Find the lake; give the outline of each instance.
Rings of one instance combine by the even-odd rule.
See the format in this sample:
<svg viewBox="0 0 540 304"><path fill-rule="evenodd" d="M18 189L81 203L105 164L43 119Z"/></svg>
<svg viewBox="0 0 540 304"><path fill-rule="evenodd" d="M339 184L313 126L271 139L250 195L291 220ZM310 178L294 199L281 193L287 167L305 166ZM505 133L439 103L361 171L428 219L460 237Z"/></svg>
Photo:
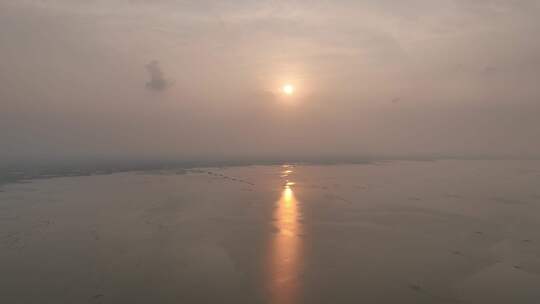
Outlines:
<svg viewBox="0 0 540 304"><path fill-rule="evenodd" d="M405 161L323 165L279 165L134 171L101 175L58 177L3 185L0 189L0 303L268 303L273 304L322 303L538 303L540 296L540 161L441 160L437 161Z"/></svg>

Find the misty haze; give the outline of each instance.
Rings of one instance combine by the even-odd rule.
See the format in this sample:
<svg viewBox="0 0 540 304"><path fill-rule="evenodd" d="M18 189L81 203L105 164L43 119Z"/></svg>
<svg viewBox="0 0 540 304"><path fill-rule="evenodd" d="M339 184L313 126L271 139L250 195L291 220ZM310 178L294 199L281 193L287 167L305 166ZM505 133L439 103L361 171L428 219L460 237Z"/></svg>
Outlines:
<svg viewBox="0 0 540 304"><path fill-rule="evenodd" d="M540 38L540 0L511 0L218 1L214 0L0 0L0 303L225 303L244 304L455 303L540 303Z"/></svg>

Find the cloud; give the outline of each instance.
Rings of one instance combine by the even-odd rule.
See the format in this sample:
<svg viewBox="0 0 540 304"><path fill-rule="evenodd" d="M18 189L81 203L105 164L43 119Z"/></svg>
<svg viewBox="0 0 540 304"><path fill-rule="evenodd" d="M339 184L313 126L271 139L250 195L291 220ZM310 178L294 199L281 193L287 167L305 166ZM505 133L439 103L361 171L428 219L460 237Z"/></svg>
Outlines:
<svg viewBox="0 0 540 304"><path fill-rule="evenodd" d="M147 72L149 73L150 79L146 84L146 88L153 90L160 91L164 90L170 86L171 82L167 79L164 76L158 61L154 60L146 65Z"/></svg>

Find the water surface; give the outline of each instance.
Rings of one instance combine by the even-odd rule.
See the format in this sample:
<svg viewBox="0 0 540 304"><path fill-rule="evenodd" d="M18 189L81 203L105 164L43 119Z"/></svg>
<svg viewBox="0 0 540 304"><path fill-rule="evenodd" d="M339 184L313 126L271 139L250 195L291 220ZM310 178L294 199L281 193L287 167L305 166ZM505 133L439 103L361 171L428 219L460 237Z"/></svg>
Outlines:
<svg viewBox="0 0 540 304"><path fill-rule="evenodd" d="M253 166L188 170L147 171L88 176L52 178L2 186L0 196L0 303L7 303L415 303L538 303L540 293L540 161L459 161L393 162L358 165Z"/></svg>

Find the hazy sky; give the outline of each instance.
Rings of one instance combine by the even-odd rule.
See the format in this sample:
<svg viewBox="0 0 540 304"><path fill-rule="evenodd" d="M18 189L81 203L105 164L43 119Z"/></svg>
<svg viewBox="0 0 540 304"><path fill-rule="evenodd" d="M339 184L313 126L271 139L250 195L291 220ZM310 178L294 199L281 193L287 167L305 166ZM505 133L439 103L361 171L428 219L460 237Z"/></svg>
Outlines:
<svg viewBox="0 0 540 304"><path fill-rule="evenodd" d="M376 154L489 154L540 155L540 0L449 0L282 1L76 0L0 0L0 160L30 157L171 157L180 159L209 158L299 156L334 156ZM286 82L295 85L296 93L287 97L279 90Z"/></svg>

